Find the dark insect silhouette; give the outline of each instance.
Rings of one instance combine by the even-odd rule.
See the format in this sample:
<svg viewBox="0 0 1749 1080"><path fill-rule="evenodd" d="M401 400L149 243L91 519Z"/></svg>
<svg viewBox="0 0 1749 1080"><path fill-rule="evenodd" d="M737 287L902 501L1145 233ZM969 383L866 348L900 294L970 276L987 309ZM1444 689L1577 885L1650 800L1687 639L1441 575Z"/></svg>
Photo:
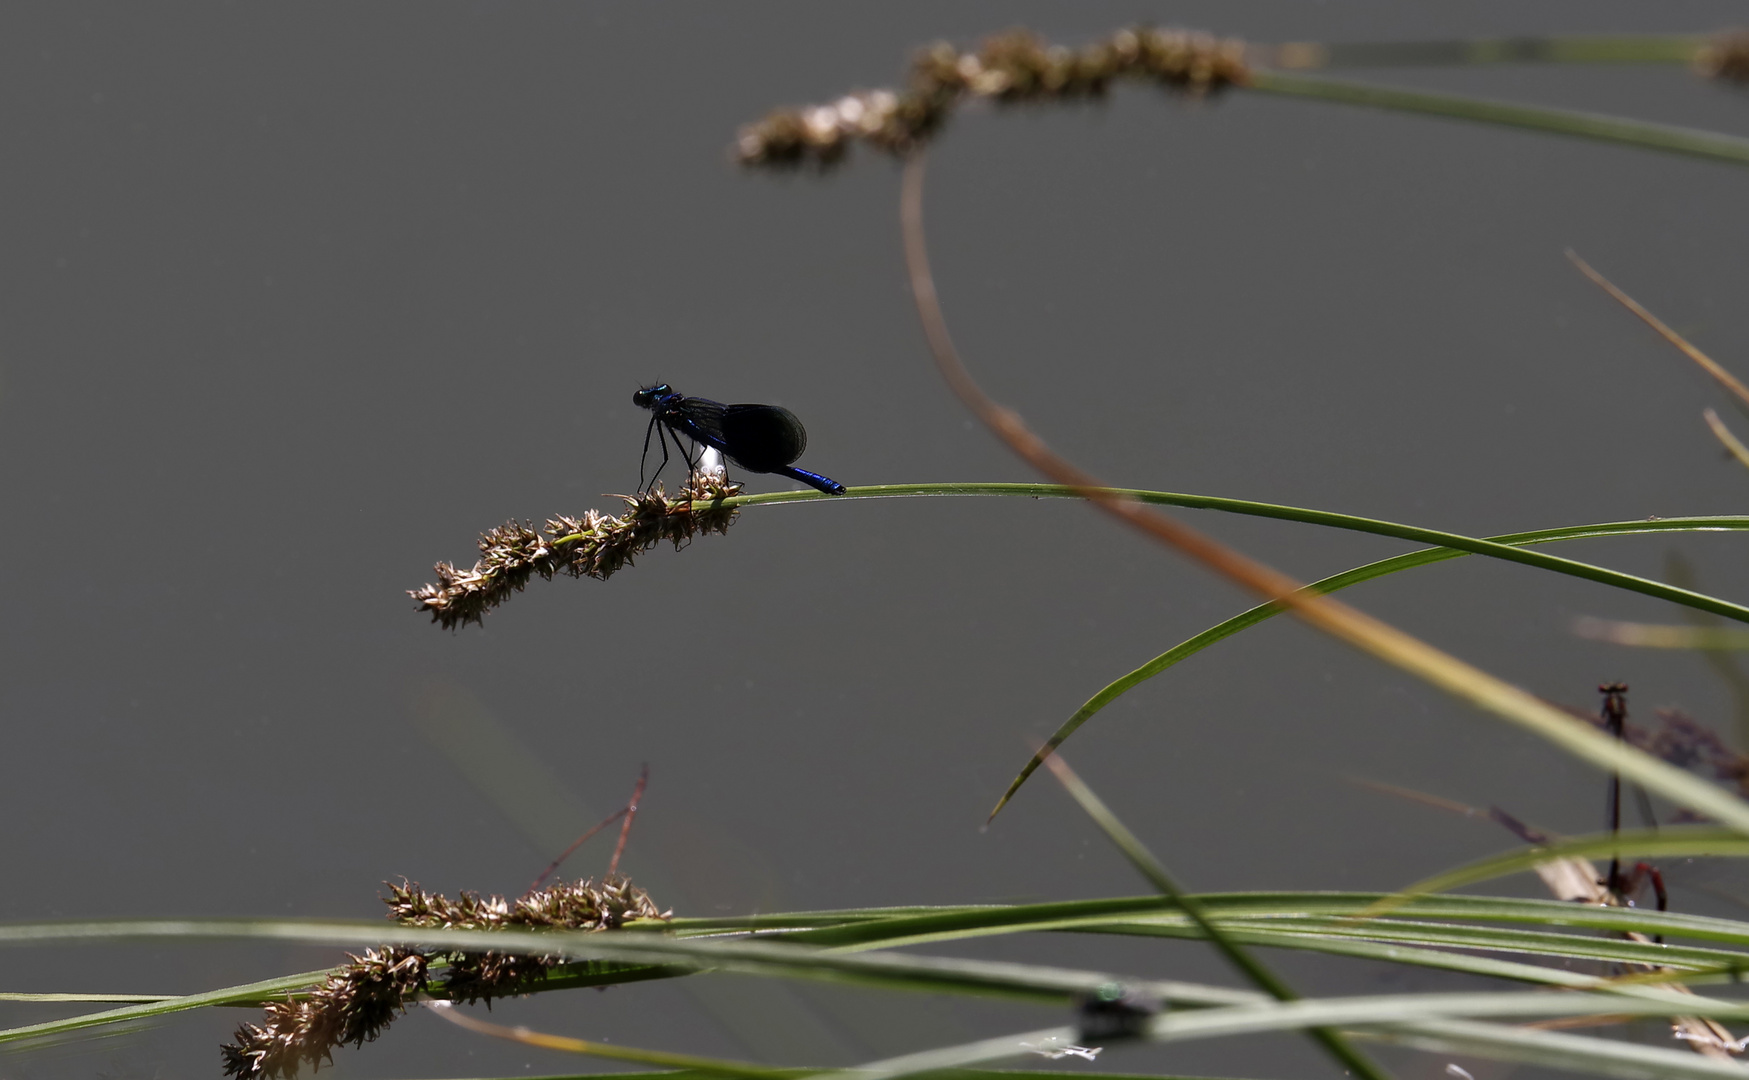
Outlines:
<svg viewBox="0 0 1749 1080"><path fill-rule="evenodd" d="M654 475L658 476L669 461L668 436L674 436L675 446L691 472L697 470L700 460L686 451L682 437L701 447L713 448L729 461L750 472L783 475L829 494L842 494L848 489L830 478L793 466L807 445L806 431L792 412L779 406L759 404L723 404L709 399L679 395L666 383L642 388L634 394L634 404L653 413L646 435L643 454L647 461L651 433L657 435L664 459ZM641 463L640 488L644 487Z"/></svg>

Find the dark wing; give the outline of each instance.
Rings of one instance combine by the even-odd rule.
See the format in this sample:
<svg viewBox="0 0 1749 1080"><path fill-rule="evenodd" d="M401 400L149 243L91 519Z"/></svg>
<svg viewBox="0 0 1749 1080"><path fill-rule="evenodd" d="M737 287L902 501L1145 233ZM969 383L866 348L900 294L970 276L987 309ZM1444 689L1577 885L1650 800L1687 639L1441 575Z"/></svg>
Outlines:
<svg viewBox="0 0 1749 1080"><path fill-rule="evenodd" d="M694 397L683 397L660 410L660 418L670 429L728 455L728 441L724 432L724 414L730 407L709 399Z"/></svg>
<svg viewBox="0 0 1749 1080"><path fill-rule="evenodd" d="M788 465L800 457L806 445L806 432L799 420L788 410L779 406L756 404L732 404L721 407L720 430L726 445L719 448L736 464L751 472L770 472Z"/></svg>

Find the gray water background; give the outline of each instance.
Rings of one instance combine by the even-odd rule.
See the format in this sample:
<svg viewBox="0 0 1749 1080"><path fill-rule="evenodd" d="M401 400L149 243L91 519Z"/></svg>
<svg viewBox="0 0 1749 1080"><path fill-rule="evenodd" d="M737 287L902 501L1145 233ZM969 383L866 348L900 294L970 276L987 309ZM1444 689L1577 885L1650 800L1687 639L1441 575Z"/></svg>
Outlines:
<svg viewBox="0 0 1749 1080"><path fill-rule="evenodd" d="M651 554L609 582L538 581L476 629L434 628L404 596L496 523L606 507L634 485L644 419L628 398L642 382L795 409L812 436L803 464L847 483L1035 479L951 400L930 369L901 275L894 166L866 154L829 179L741 174L725 154L737 126L773 108L895 82L912 47L1024 25L1073 44L1141 19L1275 41L1712 30L1741 17L1734 3L1097 3L936 5L8 4L0 14L0 122L8 147L0 213L0 491L5 920L159 915L376 917L383 879L510 894L653 769L625 866L681 914L1087 897L1147 891L1048 779L1028 787L988 833L978 827L1029 748L1107 681L1250 603L1239 592L1073 502L985 499L855 501L753 509L726 535ZM933 154L928 213L944 304L972 369L1063 452L1111 482L1340 510L1476 534L1649 516L1741 512L1749 478L1723 456L1698 414L1725 401L1705 377L1571 270L1571 246L1723 362L1748 369L1741 169L1556 137L1242 93L1199 104L1128 88L1100 106L962 113ZM1357 789L1351 776L1413 787L1577 833L1600 827L1602 778L1580 765L1286 619L1226 642L1123 699L1070 743L1070 759L1187 882L1198 889L1388 889L1510 844L1492 828ZM1676 706L1737 738L1737 700L1701 659L1586 642L1568 633L1574 615L1679 621L1665 604L1502 563L1467 558L1355 589L1353 602L1546 697L1588 707L1600 680L1629 681L1636 715ZM494 1015L586 1038L787 1063L841 1063L1056 1021L1053 1011L711 978L501 1004ZM1672 68L1505 68L1362 72L1357 77L1749 134L1749 97ZM330 964L335 950L197 946L7 952L0 990L188 992ZM217 1076L216 1045L247 1012L203 1013L106 1038L6 1052L0 1076ZM478 1038L414 1014L376 1045L338 1055L335 1077L490 1076L610 1067ZM1407 549L1376 537L1205 513L1180 516L1290 573L1313 578ZM1679 555L1709 592L1745 595L1741 538L1700 535L1582 542L1559 552L1656 577ZM1303 1040L1284 1038L1109 1053L1102 1066L1250 1075L1328 1075ZM1199 946L1050 939L951 950L1229 982ZM1449 978L1286 954L1279 964L1305 991L1366 993L1469 985ZM1683 880L1730 890L1728 875L1672 867L1681 910L1740 912ZM1443 1058L1392 1056L1405 1078L1441 1076ZM76 1010L4 1005L8 1025ZM609 849L598 842L572 868L598 874Z"/></svg>

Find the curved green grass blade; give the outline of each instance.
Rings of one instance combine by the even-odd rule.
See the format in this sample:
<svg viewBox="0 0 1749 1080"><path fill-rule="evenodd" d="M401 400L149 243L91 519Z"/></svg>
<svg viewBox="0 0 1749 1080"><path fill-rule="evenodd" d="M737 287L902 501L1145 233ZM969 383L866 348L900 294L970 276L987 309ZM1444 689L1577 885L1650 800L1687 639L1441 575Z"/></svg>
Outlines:
<svg viewBox="0 0 1749 1080"><path fill-rule="evenodd" d="M332 969L316 971L223 988L198 994L163 998L150 1002L29 1025L0 1030L0 1043L66 1034L83 1029L148 1019L197 1008L226 1005L259 1005L320 983Z"/></svg>
<svg viewBox="0 0 1749 1080"><path fill-rule="evenodd" d="M1638 857L1749 857L1749 837L1710 825L1649 830L1623 831L1618 834L1596 834L1545 845L1515 849L1420 881L1398 894L1385 898L1362 915L1394 909L1396 898L1438 892L1533 869L1538 864L1559 858Z"/></svg>
<svg viewBox="0 0 1749 1080"><path fill-rule="evenodd" d="M1552 1031L1463 1020L1426 1022L1397 1028L1369 1028L1367 1036L1438 1053L1461 1053L1623 1080L1663 1080L1668 1077L1742 1077L1742 1066L1730 1061L1706 1058L1687 1050L1673 1050Z"/></svg>
<svg viewBox="0 0 1749 1080"><path fill-rule="evenodd" d="M1219 641L1284 612L1283 606L1272 602L1258 605L1185 641L1105 686L1062 724L1025 765L991 812L991 821L1050 754L1055 752L1079 727L1131 689ZM1685 518L1607 523L1514 533L1471 542L1510 549L1565 540L1670 531L1713 530L1720 527L1713 522L1725 520L1745 522L1730 529L1749 527L1749 518ZM1437 541L1443 545L1384 559L1327 577L1306 586L1308 592L1325 594L1393 573L1472 554L1486 554L1497 557L1494 552ZM1631 584L1588 573L1573 575L1642 592L1643 578ZM1544 566L1562 573L1573 573L1571 567L1588 565L1561 559L1562 567ZM1691 607L1685 598L1661 596Z"/></svg>
<svg viewBox="0 0 1749 1080"><path fill-rule="evenodd" d="M934 1074L933 1080L1229 1080L1233 1079L1201 1076L1045 1070L949 1069ZM474 1080L702 1080L715 1074L683 1070L666 1070L617 1073L554 1074L539 1076L520 1075L495 1078L474 1078ZM819 1068L770 1068L772 1074L794 1080L819 1073Z"/></svg>
<svg viewBox="0 0 1749 1080"><path fill-rule="evenodd" d="M1411 1045L1463 1046L1468 1052L1615 1077L1664 1079L1742 1077L1742 1067L1681 1051L1568 1034L1464 1021L1458 1017L1528 1018L1601 1015L1664 1016L1669 1004L1584 993L1524 993L1398 995L1274 1002L1164 1013L1147 1024L1144 1038L1157 1042L1243 1036L1319 1027L1383 1027ZM1005 1036L888 1059L822 1075L837 1080L889 1080L1020 1056L1028 1044L1075 1038L1074 1028L1054 1028ZM1684 1014L1729 1019L1749 1018L1749 1005L1717 1001L1684 1010Z"/></svg>
<svg viewBox="0 0 1749 1080"><path fill-rule="evenodd" d="M1397 994L1308 999L1292 1002L1274 1002L1191 1010L1163 1015L1149 1022L1149 1037L1159 1041L1230 1036L1300 1028L1315 1024L1351 1026L1406 1023L1464 1018L1517 1018L1610 1015L1664 1016L1670 1007L1670 1001L1637 1001L1596 993L1551 994L1530 991L1518 992ZM1687 1006L1686 1013L1724 1020L1749 1020L1749 1003L1674 994Z"/></svg>
<svg viewBox="0 0 1749 1080"><path fill-rule="evenodd" d="M1691 64L1710 39L1697 35L1584 36L1381 42L1300 42L1260 47L1271 55L1275 67L1297 70L1368 67L1470 66L1498 64Z"/></svg>
<svg viewBox="0 0 1749 1080"><path fill-rule="evenodd" d="M1703 967L1660 969L1655 977L1648 971L1645 982L1627 979L1616 981L1555 966L1389 942L1387 933L1378 942L1332 936L1304 935L1226 924L1227 935L1248 946L1291 949L1325 955L1429 969L1550 987L1647 997L1663 1001L1673 1013L1681 1013L1684 999L1669 999L1669 984L1734 982L1745 965L1739 962ZM1615 938L1574 938L1581 944L1599 943L1599 948L1550 951L1549 959L1560 961L1580 959L1607 965L1622 962L1648 964L1645 955L1637 954L1625 961L1616 959L1608 944L1626 944ZM1196 932L1182 927L1178 932L1161 933L1163 937L1196 938Z"/></svg>
<svg viewBox="0 0 1749 1080"><path fill-rule="evenodd" d="M1648 790L1705 814L1749 836L1749 803L1680 769L1591 729L1517 687L1501 681L1394 628L1337 603L1324 607L1304 606L1301 613L1324 630L1494 716L1527 729L1598 768L1624 776ZM1613 582L1640 592L1673 598L1679 590L1626 575L1492 542L1341 515L1225 499L1123 489L1044 485L982 485L940 484L851 489L851 496L946 494L1019 494L1077 496L1099 491L1137 501L1200 507L1329 524L1386 535L1423 537L1454 548L1552 568L1562 565L1573 575ZM1681 603L1743 621L1747 609L1712 597L1690 594ZM717 505L802 501L828 497L817 493L718 499ZM1725 530L1742 527L1719 518L1689 527Z"/></svg>
<svg viewBox="0 0 1749 1080"><path fill-rule="evenodd" d="M1454 1047L1453 1037L1460 1037L1473 1051L1511 1060L1528 1061L1595 1075L1657 1078L1743 1076L1741 1065L1705 1058L1686 1050L1666 1049L1583 1036L1485 1024L1466 1024L1454 1018L1525 1019L1535 1017L1610 1015L1664 1016L1669 1006L1650 1001L1630 1001L1599 994L1524 993L1399 995L1323 999L1176 1012L1160 1016L1149 1024L1148 1038L1161 1042L1260 1034L1309 1026L1437 1025L1419 1032L1424 1041L1430 1036L1447 1047ZM1721 1019L1738 1019L1749 1014L1745 1006L1712 1002L1683 1012Z"/></svg>
<svg viewBox="0 0 1749 1080"><path fill-rule="evenodd" d="M1612 985L1600 977L1560 968L1506 959L1391 943L1387 940L1371 941L1278 932L1265 928L1250 928L1229 923L1223 924L1226 935L1246 946L1288 949L1368 961L1408 966L1552 987L1627 994L1641 988L1633 984ZM1200 936L1188 926L1174 930L1143 925L1108 931L1152 936L1195 939ZM1585 955L1585 950L1574 950L1574 957L1606 963L1615 962L1601 948L1596 956ZM1711 976L1726 968L1698 969L1694 974ZM1609 938L1578 938L1584 942L1611 942ZM1094 932L1108 932L1100 928L1089 928Z"/></svg>
<svg viewBox="0 0 1749 1080"><path fill-rule="evenodd" d="M325 969L183 996L37 994L12 994L0 996L0 1000L87 1002L134 1000L140 1004L0 1030L0 1043L64 1035L87 1028L145 1020L177 1012L212 1006L260 1007L271 1000L282 1000L318 985L336 969ZM613 970L602 970L603 965L591 964L574 971L561 967L553 970L543 982L528 992L603 986L691 974L692 968L648 965L622 965Z"/></svg>
<svg viewBox="0 0 1749 1080"><path fill-rule="evenodd" d="M1206 910L1225 920L1328 917L1350 919L1377 911L1382 901L1389 900L1397 917L1441 918L1625 933L1631 932L1727 944L1749 949L1749 922L1715 917L1642 908L1582 905L1564 901L1439 894L1307 893L1282 892L1206 895L1199 898ZM1168 911L1145 916L1146 921L1173 918Z"/></svg>
<svg viewBox="0 0 1749 1080"><path fill-rule="evenodd" d="M1749 516L1693 516L1605 523L1511 534L1486 539L1354 515L1231 498L1124 488L1097 489L1147 504L1200 509L1316 525L1388 537L1497 558L1625 589L1749 624L1749 607L1645 578L1531 550L1527 546L1559 540L1662 532L1749 531ZM987 496L1080 499L1079 490L1064 485L1019 483L935 483L854 487L840 497L814 492L789 492L731 497L720 501L725 508L821 500L843 502L860 498Z"/></svg>
<svg viewBox="0 0 1749 1080"><path fill-rule="evenodd" d="M825 1071L813 1075L824 1080L884 1080L974 1066L985 1063L1022 1057L1033 1052L1035 1047L1051 1045L1075 1045L1078 1033L1074 1027L1061 1026L1005 1035L944 1048L934 1049L873 1062L852 1069Z"/></svg>
<svg viewBox="0 0 1749 1080"><path fill-rule="evenodd" d="M1418 895L1402 901L1400 894L1276 891L1195 895L1195 900L1207 914L1227 924L1327 917L1348 922L1388 897L1400 900L1393 909L1405 916L1615 932L1634 932L1724 943L1749 948L1749 922L1644 908L1594 907L1552 900L1453 895ZM1003 906L980 905L870 919L857 910L839 927L822 926L783 935L783 940L845 952L919 945L1014 933L1100 931L1123 932L1123 927L1181 923L1183 917L1171 900L1156 895ZM780 929L787 917L775 915L752 920L740 930ZM825 920L831 913L808 914L809 921Z"/></svg>
<svg viewBox="0 0 1749 1080"><path fill-rule="evenodd" d="M1544 132L1697 157L1735 165L1749 165L1749 140L1714 132L1598 114L1516 104L1469 97L1295 75L1277 71L1255 71L1247 88L1256 92L1422 114Z"/></svg>
<svg viewBox="0 0 1749 1080"><path fill-rule="evenodd" d="M154 1003L173 999L180 996L164 994L149 995L139 994L65 993L0 993L0 1002L55 1003Z"/></svg>
<svg viewBox="0 0 1749 1080"><path fill-rule="evenodd" d="M1358 923L1353 918L1277 917L1258 920L1216 920L1224 933L1243 941L1316 951L1338 951L1360 942L1381 946L1380 951L1366 950L1365 955L1387 960L1396 948L1430 946L1516 954L1563 960L1580 959L1602 963L1629 963L1685 968L1696 971L1749 970L1749 952L1694 946L1663 945L1608 937L1417 922L1397 919L1371 919ZM1202 936L1197 928L1183 921L1152 920L1145 922L1097 924L1077 929L1087 932L1196 939Z"/></svg>
<svg viewBox="0 0 1749 1080"><path fill-rule="evenodd" d="M1553 958L1679 966L1703 973L1749 969L1749 952L1641 943L1615 938L1384 918L1357 924L1352 917L1382 898L1377 894L1247 894L1195 898L1228 937L1242 945L1279 947L1562 986L1599 988L1597 977L1514 962L1418 948L1431 945ZM973 908L805 931L785 938L832 946L843 951L905 947L1013 933L1078 932L1118 935L1201 938L1184 914L1171 907L1126 899L1023 906L1009 909ZM1567 926L1573 906L1556 902L1457 897L1454 907L1433 896L1411 904L1417 913ZM1695 917L1647 912L1648 919L1638 918L1638 909L1603 909L1586 930L1628 930L1672 936L1696 932ZM1705 919L1699 929L1709 936L1749 943L1749 924Z"/></svg>
<svg viewBox="0 0 1749 1080"><path fill-rule="evenodd" d="M170 938L248 938L355 946L381 944L385 939L436 950L487 949L509 952L581 954L620 962L645 961L642 971L736 970L758 975L833 979L887 988L982 994L1061 1004L1117 978L1169 1001L1188 1006L1230 1005L1262 1000L1257 993L1181 982L1123 979L1112 974L1041 966L900 955L849 956L768 942L660 938L649 934L556 934L525 932L404 932L375 923L206 920L0 925L0 943L63 944ZM1626 909L1594 909L1543 901L1446 896L1411 899L1404 906L1420 914L1661 933L1749 943L1749 923ZM2 1042L145 1018L205 1005L254 1003L316 984L328 972L319 971L0 1032ZM1200 898L1206 908L1230 918L1241 913L1264 918L1274 913L1353 915L1378 902L1379 894L1215 894ZM1032 906L1032 913L1051 916L1036 926L1016 925L1008 908L960 909L953 917L979 916L1012 932L1031 929L1095 929L1090 926L1062 927L1063 917L1077 910L1109 920L1121 905L1159 918L1180 917L1159 896ZM1467 970L1457 958L1445 966L1505 978L1532 978L1530 970L1480 959ZM1388 960L1389 944L1369 953L1369 943L1331 939L1329 950ZM1618 995L1646 997L1657 987L1610 987ZM1310 935L1278 934L1264 944L1293 945ZM916 932L919 916L894 919L902 932ZM1397 960L1439 965L1437 958L1402 955ZM1694 1013L1695 997L1680 1001L1683 1013ZM1559 985L1560 973L1552 969L1544 981ZM1237 933L1268 933L1235 925ZM897 933L893 944L909 944Z"/></svg>
<svg viewBox="0 0 1749 1080"><path fill-rule="evenodd" d="M1203 913L1201 906L1178 886L1160 862L1075 772L1060 755L1047 762L1061 784L1135 869L1163 895L1170 898L1203 938L1252 983L1278 1001L1297 1001L1300 997L1275 972L1229 936ZM1386 1080L1387 1074L1372 1060L1353 1047L1337 1030L1316 1025L1305 1030L1346 1074L1373 1080Z"/></svg>
<svg viewBox="0 0 1749 1080"><path fill-rule="evenodd" d="M1060 1004L1114 981L1146 987L1163 999L1201 1005L1250 1000L1249 993L1185 982L1136 979L1107 972L1074 970L1050 966L895 954L844 954L776 941L671 937L617 932L419 929L364 921L259 919L190 919L182 920L118 920L0 925L0 945L42 946L164 940L259 940L355 947L394 944L445 953L468 951L560 956L569 960L740 972L757 975L809 978L919 991L978 994ZM169 1003L133 1007L153 1010Z"/></svg>
<svg viewBox="0 0 1749 1080"><path fill-rule="evenodd" d="M1049 967L901 956L832 956L774 944L701 941L646 942L622 947L616 942L634 935L429 931L411 935L389 934L406 944L437 949L496 947L500 951L555 952L601 952L613 958L656 951L695 970L715 968L756 974L832 978L878 986L935 992L988 993L1043 1002L1063 1003L1116 978L1109 973L1074 971ZM27 940L42 944L63 941L118 940L146 937L252 937L355 945L380 943L387 928L374 924L344 924L285 920L253 923L223 921L175 923L163 922L45 925L0 928L0 939ZM124 1021L207 1004L236 1003L310 986L326 973L319 972L143 1006L80 1017L0 1033L0 1038L11 1040ZM1181 1004L1208 1006L1257 1000L1253 993L1185 983L1119 979ZM1529 974L1496 962L1471 965L1473 973L1511 977ZM1375 897L1347 897L1340 907L1353 911ZM1259 898L1245 897L1239 902L1255 909ZM1684 998L1679 1004L1687 1011L1695 998ZM1657 988L1636 988L1640 996ZM1366 951L1356 942L1355 955ZM1663 1009L1678 1007L1666 1000Z"/></svg>

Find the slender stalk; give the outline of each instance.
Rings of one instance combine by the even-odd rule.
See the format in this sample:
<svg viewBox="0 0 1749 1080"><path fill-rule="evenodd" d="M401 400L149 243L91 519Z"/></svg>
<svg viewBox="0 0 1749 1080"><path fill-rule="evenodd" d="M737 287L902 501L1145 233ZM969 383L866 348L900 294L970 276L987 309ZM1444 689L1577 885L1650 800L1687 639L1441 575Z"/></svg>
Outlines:
<svg viewBox="0 0 1749 1080"><path fill-rule="evenodd" d="M0 1043L64 1035L80 1029L142 1020L202 1007L226 1005L255 1006L302 991L319 982L330 972L326 970L308 972L191 995L163 998L77 1016L0 1030Z"/></svg>
<svg viewBox="0 0 1749 1080"><path fill-rule="evenodd" d="M1684 826L1673 828L1610 832L1557 841L1534 847L1520 847L1419 881L1402 891L1380 900L1355 917L1368 920L1398 908L1404 901L1529 870L1537 864L1562 858L1643 857L1749 857L1749 839L1711 826Z"/></svg>
<svg viewBox="0 0 1749 1080"><path fill-rule="evenodd" d="M1703 410L1703 418L1716 438L1739 463L1749 468L1749 449L1723 422L1711 407Z"/></svg>
<svg viewBox="0 0 1749 1080"><path fill-rule="evenodd" d="M1062 484L989 483L926 483L851 487L846 495L830 496L815 492L791 492L732 496L719 501L724 509L800 501L826 500L840 502L858 498L955 495L1084 498L1109 497L1147 504L1209 510L1333 527L1480 554L1607 584L1749 624L1749 608L1698 592L1540 552L1524 550L1511 538L1480 539L1448 532L1352 515L1229 498L1116 487L1083 488ZM1587 535L1624 534L1650 531L1749 530L1749 516L1696 516L1579 526Z"/></svg>
<svg viewBox="0 0 1749 1080"><path fill-rule="evenodd" d="M1049 476L1076 489L1102 511L1147 534L1240 585L1281 603L1309 624L1480 709L1529 730L1604 771L1617 769L1646 787L1749 836L1749 803L1633 748L1620 745L1523 690L1459 660L1402 631L1331 598L1302 591L1301 583L1137 502L1110 494L1098 480L1054 453L1015 413L990 399L965 368L945 323L929 262L922 218L924 161L920 153L909 158L902 182L901 221L909 277L915 303L938 371L961 401L1024 460Z"/></svg>
<svg viewBox="0 0 1749 1080"><path fill-rule="evenodd" d="M1298 70L1369 67L1474 66L1496 64L1692 64L1710 39L1697 35L1532 37L1400 42L1297 42L1257 47L1273 66Z"/></svg>
<svg viewBox="0 0 1749 1080"><path fill-rule="evenodd" d="M474 1032L531 1046L673 1069L684 1069L711 1075L741 1078L745 1080L782 1080L796 1075L794 1070L767 1068L750 1063L623 1046L543 1033L521 1026L512 1027L488 1022L459 1011L446 1002L432 1003L437 1015L455 1025Z"/></svg>
<svg viewBox="0 0 1749 1080"><path fill-rule="evenodd" d="M1236 942L1202 911L1201 905L1179 887L1159 861L1067 764L1060 754L1045 762L1070 794L1130 862L1158 891L1172 899L1197 927L1204 937L1245 977L1280 1003L1302 1000L1281 978ZM1388 1074L1347 1042L1333 1027L1311 1027L1306 1030L1346 1071L1369 1080L1385 1080Z"/></svg>
<svg viewBox="0 0 1749 1080"><path fill-rule="evenodd" d="M1739 165L1749 165L1749 139L1682 127L1590 113L1493 101L1465 96L1327 79L1267 70L1255 70L1245 88L1259 93L1303 98L1507 126L1683 154Z"/></svg>
<svg viewBox="0 0 1749 1080"><path fill-rule="evenodd" d="M1220 641L1284 612L1282 605L1268 601L1228 619L1184 641L1105 686L1062 723L1021 770L991 812L992 821L1044 761L1083 724L1133 688ZM1328 593L1403 570L1463 556L1467 553L1448 545L1377 561L1307 584L1309 592ZM1672 521L1636 521L1504 535L1490 538L1491 543L1511 545L1538 544L1597 535L1625 535L1649 530L1659 531ZM1575 632L1586 637L1591 624L1575 625Z"/></svg>
<svg viewBox="0 0 1749 1080"><path fill-rule="evenodd" d="M626 812L619 837L607 871L607 875L610 879L616 874L619 862L624 852L640 801L647 785L649 774L649 768L647 762L642 768L632 796L626 807Z"/></svg>
<svg viewBox="0 0 1749 1080"><path fill-rule="evenodd" d="M1573 631L1577 636L1631 647L1668 649L1727 651L1749 650L1749 632L1724 628L1687 625L1652 624L1581 617L1573 621Z"/></svg>
<svg viewBox="0 0 1749 1080"><path fill-rule="evenodd" d="M0 1001L9 1002L52 1003L128 1003L137 1004L154 1003L172 1000L180 995L107 994L103 993L0 993Z"/></svg>
<svg viewBox="0 0 1749 1080"><path fill-rule="evenodd" d="M1734 394L1741 405L1749 406L1749 389L1726 369L1688 341L1577 255L1573 250L1569 249L1564 253L1580 272L1620 304L1644 322L1668 342L1684 353L1724 388Z"/></svg>

